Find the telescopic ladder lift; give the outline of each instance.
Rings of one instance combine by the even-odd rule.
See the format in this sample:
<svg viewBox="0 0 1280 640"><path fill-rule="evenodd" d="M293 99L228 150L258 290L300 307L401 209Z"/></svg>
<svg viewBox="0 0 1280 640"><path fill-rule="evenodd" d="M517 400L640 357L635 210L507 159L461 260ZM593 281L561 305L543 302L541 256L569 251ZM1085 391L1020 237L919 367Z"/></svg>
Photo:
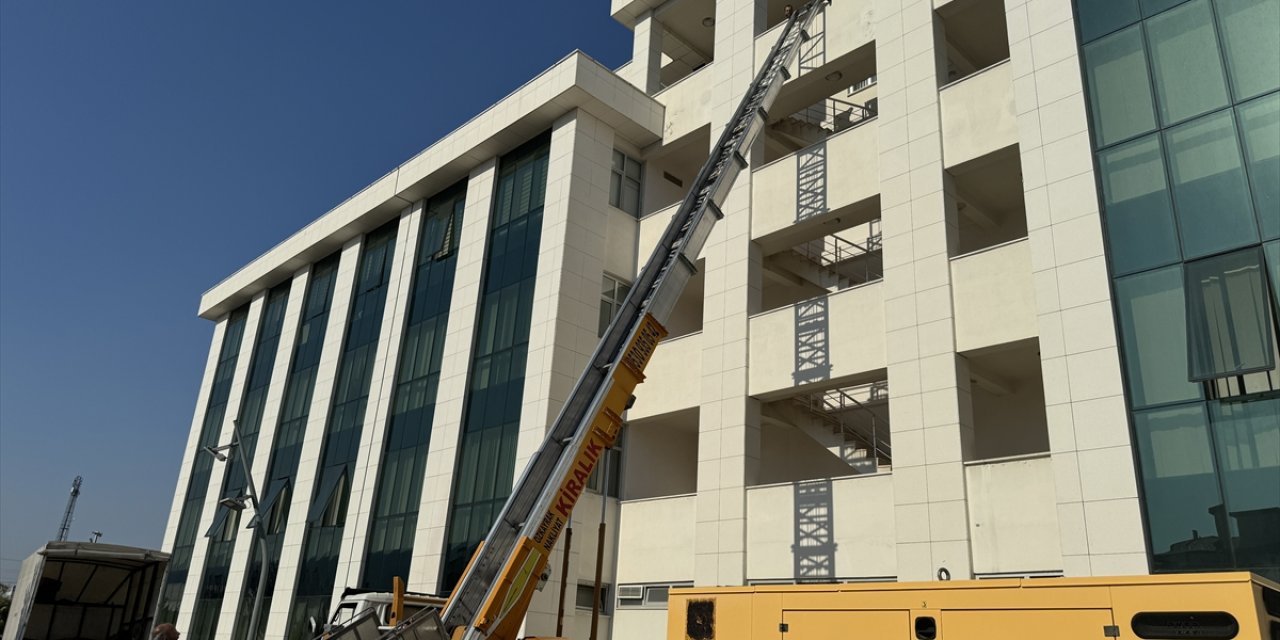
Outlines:
<svg viewBox="0 0 1280 640"><path fill-rule="evenodd" d="M797 57L814 17L829 0L810 0L793 12L688 193L572 391L543 443L529 462L485 540L478 547L443 610L425 609L383 634L380 639L479 640L513 640L517 636L535 589L544 581L551 554L594 467L619 434L623 414L658 342L667 334L662 325L696 269L694 264L716 221L723 217L721 207L739 173L748 165L744 156L767 123L768 111L790 75L788 68ZM357 631L354 624L328 633L331 640L377 637Z"/></svg>

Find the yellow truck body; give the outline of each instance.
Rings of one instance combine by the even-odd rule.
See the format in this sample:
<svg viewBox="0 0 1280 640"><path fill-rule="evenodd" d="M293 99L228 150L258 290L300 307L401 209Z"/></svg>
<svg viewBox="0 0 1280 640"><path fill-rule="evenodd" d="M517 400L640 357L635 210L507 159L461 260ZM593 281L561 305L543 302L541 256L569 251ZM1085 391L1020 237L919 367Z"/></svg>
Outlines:
<svg viewBox="0 0 1280 640"><path fill-rule="evenodd" d="M1280 640L1280 585L1247 572L1095 578L1023 578L937 582L867 583L671 589L669 603L668 640L1043 640L1231 638L1241 640Z"/></svg>

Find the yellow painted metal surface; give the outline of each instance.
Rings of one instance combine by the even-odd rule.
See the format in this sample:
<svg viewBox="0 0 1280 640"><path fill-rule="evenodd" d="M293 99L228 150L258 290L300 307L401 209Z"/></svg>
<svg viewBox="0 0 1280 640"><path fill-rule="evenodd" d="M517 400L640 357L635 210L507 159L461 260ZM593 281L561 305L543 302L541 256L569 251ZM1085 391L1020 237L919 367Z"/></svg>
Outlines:
<svg viewBox="0 0 1280 640"><path fill-rule="evenodd" d="M1093 638L1104 639L1104 627L1114 624L1111 611L1107 609L1023 609L1019 610L959 610L942 612L938 619L939 640L1021 640L1027 638L1035 638L1039 640L1077 640Z"/></svg>
<svg viewBox="0 0 1280 640"><path fill-rule="evenodd" d="M783 624L788 625L784 638L889 638L908 626L908 613L904 611L842 611L816 610L814 611L784 611L782 617Z"/></svg>
<svg viewBox="0 0 1280 640"><path fill-rule="evenodd" d="M1280 603L1280 585L1247 573L1220 573L1092 578L1053 578L903 583L877 583L672 589L669 596L668 640L830 640L841 639L896 640L1075 640L1102 639L1140 640L1131 624L1138 613L1168 613L1185 622L1188 613L1225 611L1238 622L1237 640L1272 640L1267 631L1274 623L1280 629L1280 611L1266 611L1262 594L1269 589ZM1198 637L1182 630L1175 637Z"/></svg>
<svg viewBox="0 0 1280 640"><path fill-rule="evenodd" d="M549 510L543 515L533 536L521 538L518 546L499 575L497 584L481 607L475 626L491 639L506 640L517 636L539 579L546 567L558 537L569 523L573 508L586 488L588 480L606 450L612 446L619 434L623 423L622 416L636 386L644 380L643 372L660 340L667 335L667 331L653 316L646 314L634 336L623 353L620 366L615 367L601 407L590 423L589 430L576 451L571 470L562 480Z"/></svg>

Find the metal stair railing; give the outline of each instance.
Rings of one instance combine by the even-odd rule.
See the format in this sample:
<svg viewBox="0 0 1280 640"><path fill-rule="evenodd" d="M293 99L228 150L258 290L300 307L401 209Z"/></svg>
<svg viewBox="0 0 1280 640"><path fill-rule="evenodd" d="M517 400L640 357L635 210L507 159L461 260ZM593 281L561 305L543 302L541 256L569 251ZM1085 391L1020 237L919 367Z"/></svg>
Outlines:
<svg viewBox="0 0 1280 640"><path fill-rule="evenodd" d="M792 251L823 269L836 275L853 280L853 276L842 271L841 266L848 261L873 254L880 250L878 235L869 235L866 245L860 244L835 235L828 235L819 239L796 245ZM861 263L862 277L859 283L868 282L882 278L883 274L875 267L873 260L867 259Z"/></svg>
<svg viewBox="0 0 1280 640"><path fill-rule="evenodd" d="M440 619L439 634L451 634L458 628L464 629L463 640L479 639L488 635L474 626L481 609L500 586L499 579L523 537L531 537L556 496L561 481L569 475L577 452L591 430L591 421L600 410L624 351L641 330L646 314L660 322L666 319L695 269L694 262L716 221L723 216L720 209L739 172L747 165L743 152L753 143L767 122L768 112L789 74L787 67L798 53L798 44L809 38L806 30L827 0L810 0L790 19L721 135L716 146L607 331L538 450L531 457L506 504L455 589ZM389 633L388 638L411 637L412 626Z"/></svg>
<svg viewBox="0 0 1280 640"><path fill-rule="evenodd" d="M867 434L859 433L859 437L870 444L876 456L892 460L891 446L888 440L879 438L879 424L883 422L886 428L889 422L851 394L845 388L825 392L820 399L826 412L836 412L854 408L861 410L871 417L872 424L870 438L868 442ZM887 391L887 387L877 383L868 384L872 399L880 399L882 391Z"/></svg>
<svg viewBox="0 0 1280 640"><path fill-rule="evenodd" d="M875 109L867 105L859 104L833 97L827 97L807 107L801 109L787 117L822 127L831 135L843 131L876 115Z"/></svg>

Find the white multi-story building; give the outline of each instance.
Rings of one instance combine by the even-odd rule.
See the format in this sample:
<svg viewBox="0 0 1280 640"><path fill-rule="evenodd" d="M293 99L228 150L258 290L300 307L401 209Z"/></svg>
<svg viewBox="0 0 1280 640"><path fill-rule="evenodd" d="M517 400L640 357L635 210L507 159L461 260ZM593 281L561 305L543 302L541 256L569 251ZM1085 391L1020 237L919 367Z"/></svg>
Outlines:
<svg viewBox="0 0 1280 640"><path fill-rule="evenodd" d="M568 581L564 634L587 637L600 521L605 521L603 638L663 638L667 586L1111 574L1235 567L1280 573L1280 432L1275 332L1280 283L1280 50L1277 0L835 0L820 13L716 226L641 385L620 447L577 508L567 565L533 601L528 632L554 633L561 580ZM231 441L236 424L261 495L269 567L263 609L266 637L300 638L347 587L386 589L397 575L414 591L447 592L582 370L599 337L777 37L787 9L783 0L612 0L612 16L635 32L632 61L612 71L577 51L204 293L199 312L216 326L164 544L175 555L159 612L193 638L244 638L259 576L259 545L223 502L245 493L242 473L201 450Z"/></svg>

